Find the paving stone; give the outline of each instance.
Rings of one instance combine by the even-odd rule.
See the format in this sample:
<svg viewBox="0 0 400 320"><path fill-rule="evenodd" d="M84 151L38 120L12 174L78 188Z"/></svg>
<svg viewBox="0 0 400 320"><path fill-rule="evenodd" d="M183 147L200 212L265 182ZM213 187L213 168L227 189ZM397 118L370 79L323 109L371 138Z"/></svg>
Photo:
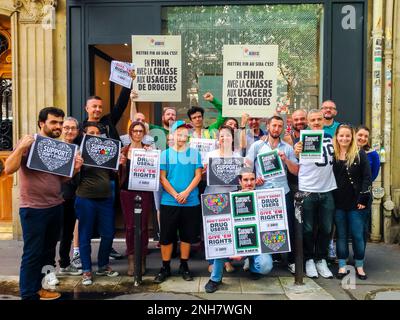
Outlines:
<svg viewBox="0 0 400 320"><path fill-rule="evenodd" d="M239 300L237 299L244 300L288 300L288 298L283 294L280 295L276 294L243 294L239 296L236 294L225 292L227 293L220 293L220 290L216 291L218 292L212 293L203 293L195 294L197 297L208 300Z"/></svg>
<svg viewBox="0 0 400 320"><path fill-rule="evenodd" d="M273 278L266 276L268 277L263 277L258 280L253 280L246 278L240 278L240 281L243 294L284 294L284 291L278 278Z"/></svg>
<svg viewBox="0 0 400 320"><path fill-rule="evenodd" d="M158 291L170 292L179 293L198 293L199 291L200 277L195 277L193 281L186 281L181 278L183 277L172 277L174 276L170 277L164 282L159 285L159 289Z"/></svg>
<svg viewBox="0 0 400 320"><path fill-rule="evenodd" d="M218 293L239 293L239 295L242 291L241 290L240 278L224 277L223 276L222 283L218 289ZM199 292L201 293L205 293L205 289L204 288L205 284L209 281L209 277L201 277L200 280L200 285Z"/></svg>
<svg viewBox="0 0 400 320"><path fill-rule="evenodd" d="M281 283L284 291L287 297L291 300L335 300L333 296L327 292L310 278L304 278L304 285L295 285L294 282L293 277L278 277Z"/></svg>

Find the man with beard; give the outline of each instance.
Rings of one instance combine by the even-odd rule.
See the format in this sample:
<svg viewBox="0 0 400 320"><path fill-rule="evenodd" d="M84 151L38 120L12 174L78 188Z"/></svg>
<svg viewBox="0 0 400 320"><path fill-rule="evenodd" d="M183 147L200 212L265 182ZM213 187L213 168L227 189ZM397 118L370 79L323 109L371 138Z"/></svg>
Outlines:
<svg viewBox="0 0 400 320"><path fill-rule="evenodd" d="M334 120L335 116L337 115L337 111L336 104L331 100L327 100L323 102L321 106L321 110L323 114L324 120L324 124L323 128L324 132L328 134L333 138L334 135L337 127L338 127L340 123Z"/></svg>
<svg viewBox="0 0 400 320"><path fill-rule="evenodd" d="M287 175L278 177L265 179L263 175L257 158L259 154L262 154L278 148L278 154L284 165L284 169L292 174L297 176L299 168L298 161L296 157L292 146L280 139L280 135L283 133L284 122L282 118L278 116L272 116L268 121L267 127L268 135L266 139L255 142L250 148L246 157L246 163L250 166L255 166L256 172L256 189L284 188L285 192L286 207L289 227L291 245L292 251L288 257L288 267L290 272L295 273L295 256L293 251L294 245L294 205L293 194L292 194L288 184Z"/></svg>
<svg viewBox="0 0 400 320"><path fill-rule="evenodd" d="M263 131L260 127L261 122L261 118L251 117L246 113L244 113L241 118L241 124L240 128L241 130L240 135L240 139L242 148L242 155L245 156L251 146L255 142L259 141L262 137L266 136L267 133ZM246 124L248 125L249 129L246 130Z"/></svg>
<svg viewBox="0 0 400 320"><path fill-rule="evenodd" d="M284 141L293 146L293 145L299 141L300 137L300 131L302 130L306 130L307 128L307 113L306 111L302 109L297 109L299 110L294 111L292 115L292 128L291 132L285 135L283 139Z"/></svg>
<svg viewBox="0 0 400 320"><path fill-rule="evenodd" d="M19 169L20 193L20 207L19 211L24 243L19 282L21 298L29 300L53 300L60 297L59 293L46 290L42 288L42 267L46 266L55 267L55 253L56 245L60 235L60 230L63 217L63 199L61 189L62 184L70 179L70 178L30 169L26 166L30 148L34 141L34 135L25 135L18 143L13 152L5 162L5 174L12 174ZM64 115L63 110L53 107L48 107L41 110L38 117L39 134L44 137L57 138L61 135ZM75 155L75 161L74 174L80 170L83 160L79 155Z"/></svg>

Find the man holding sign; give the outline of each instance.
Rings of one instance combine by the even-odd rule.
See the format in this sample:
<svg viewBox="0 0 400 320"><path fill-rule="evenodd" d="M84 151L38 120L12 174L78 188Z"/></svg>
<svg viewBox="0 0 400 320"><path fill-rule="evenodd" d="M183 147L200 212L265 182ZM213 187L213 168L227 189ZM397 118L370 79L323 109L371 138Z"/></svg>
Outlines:
<svg viewBox="0 0 400 320"><path fill-rule="evenodd" d="M278 116L274 116L269 119L267 128L269 133L266 138L256 142L250 147L248 154L246 158L248 165L255 166L257 177L256 183L258 189L267 189L284 187L285 192L285 196L290 235L291 241L294 241L294 208L293 204L294 200L288 184L286 169L292 174L297 176L299 168L298 162L293 149L289 144L280 139L283 130L284 122L282 118ZM288 255L289 270L294 274L294 255L293 251ZM291 247L294 248L294 243L291 243Z"/></svg>
<svg viewBox="0 0 400 320"><path fill-rule="evenodd" d="M39 171L28 169L27 164L29 150L34 141L33 135L27 135L19 141L13 152L5 162L5 173L9 175L19 170L20 188L20 218L24 242L19 281L21 298L25 300L35 300L39 299L52 300L60 297L59 293L51 292L41 288L42 279L41 272L44 266L55 267L55 253L56 245L60 235L60 231L63 214L63 199L60 186L70 178ZM49 107L41 110L38 118L39 134L44 137L57 138L61 135L64 113L60 108ZM83 161L80 155L75 155L74 174L79 171Z"/></svg>
<svg viewBox="0 0 400 320"><path fill-rule="evenodd" d="M249 269L251 273L251 278L255 280L259 279L262 275L266 275L272 270L273 266L272 258L270 254L259 254L261 255L249 256ZM205 286L205 291L208 293L212 293L216 291L222 282L224 264L228 259L215 259L213 265L211 276L209 281ZM245 192L254 190L256 185L256 179L255 175L250 168L243 168L239 175L239 182L242 192ZM237 257L236 260L241 260L243 257Z"/></svg>

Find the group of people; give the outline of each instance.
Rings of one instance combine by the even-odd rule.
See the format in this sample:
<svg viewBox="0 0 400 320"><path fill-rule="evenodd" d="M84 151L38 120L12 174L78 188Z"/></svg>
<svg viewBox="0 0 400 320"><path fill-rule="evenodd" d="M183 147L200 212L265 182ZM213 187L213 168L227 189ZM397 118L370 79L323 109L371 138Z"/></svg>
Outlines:
<svg viewBox="0 0 400 320"><path fill-rule="evenodd" d="M349 254L347 234L351 234L357 275L361 279L368 278L363 268L371 201L371 184L379 172L379 155L368 145L369 131L364 125L356 129L346 124L340 124L334 120L337 110L333 101L324 101L320 109L294 111L292 115L292 130L285 133L284 119L277 115L269 117L264 131L260 126L262 119L243 114L240 125L236 118L222 118L222 104L209 92L203 98L213 104L219 113L216 121L208 127L204 128L204 108L192 106L187 113L190 122L176 119L176 110L171 107L163 108L161 126L147 123L144 114L137 111L134 99L138 94L124 87L115 106L108 115L102 115L103 101L99 96L88 97L85 108L88 118L81 123L71 117L64 118L64 112L54 106L40 110L38 122L40 136L62 138L65 142L80 144L83 134L121 139L116 127L131 97L131 117L128 129L129 143L122 147L118 171L85 166L79 153L75 157L74 175L71 179L26 168L27 156L34 139L33 135L27 135L20 140L5 164L6 173L11 174L19 170L20 180L20 214L24 243L20 274L20 292L23 299L57 299L59 294L42 287L43 279L42 268L47 265L55 267L56 245L60 238L60 274L82 275L82 285L93 284L91 253L91 240L97 232L101 238L98 254L96 275L114 277L119 275L108 265L115 231L115 205L119 202L125 221L126 253L128 260L127 275L134 275L134 222L132 214L135 196L140 195L142 199L142 272L146 272L146 258L149 240L148 223L154 205L158 219L162 265L154 280L157 284L165 281L171 274L170 262L176 243L180 242L180 273L185 281L194 280L188 262L192 245L201 241L201 215L200 194L276 188L284 188L290 237L294 242L294 194L299 191L303 197L304 219L303 237L306 275L312 278L333 276L326 262L330 244L335 234L337 254L339 265L338 278L344 277ZM160 192L128 190L128 178L132 163L131 149L155 149L162 150L160 160ZM209 157L245 157L245 166L239 174L239 186L216 187L207 185L205 177ZM300 138L300 130L324 130L323 147L323 160L315 163L299 163L299 156L303 147ZM257 158L258 154L277 149L286 171L286 176L264 179ZM239 256L229 259L216 259L209 262L210 279L205 287L206 292L215 292L221 283L224 268L229 272L233 270L232 260L242 260ZM245 258L245 266L254 280L268 273L273 269L273 259L269 253ZM202 160L199 150L189 147L190 138L215 139L218 147ZM293 242L288 258L288 270L295 272ZM58 282L55 273L44 277L51 285ZM72 238L74 245L74 254L70 257ZM80 256L80 263L76 263L76 256Z"/></svg>

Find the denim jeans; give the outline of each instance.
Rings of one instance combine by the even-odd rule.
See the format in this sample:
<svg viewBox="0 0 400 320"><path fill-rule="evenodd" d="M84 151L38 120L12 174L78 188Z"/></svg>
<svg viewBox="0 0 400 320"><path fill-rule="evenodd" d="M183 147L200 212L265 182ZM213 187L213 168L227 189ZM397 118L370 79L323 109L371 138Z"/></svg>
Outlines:
<svg viewBox="0 0 400 320"><path fill-rule="evenodd" d="M24 246L20 270L20 280L19 278L20 294L22 299L39 299L37 293L41 288L41 282L43 277L42 272L42 268L47 265L55 267L55 253L57 242L60 236L60 231L63 215L63 206L59 205L54 207L44 209L20 208L19 212L23 235Z"/></svg>
<svg viewBox="0 0 400 320"><path fill-rule="evenodd" d="M258 273L264 275L268 274L272 270L273 266L273 262L271 254L260 254L262 255L249 256L250 267L250 271L254 273ZM226 258L222 258L220 259L213 259L213 267L210 279L215 282L218 282L222 280L224 263L230 260Z"/></svg>
<svg viewBox="0 0 400 320"><path fill-rule="evenodd" d="M305 260L313 259L316 260L326 259L328 254L328 250L335 210L334 198L333 197L332 192L325 192L323 193L311 193L304 199L303 206L303 230L304 252L304 256ZM314 240L314 228L317 227L317 236Z"/></svg>
<svg viewBox="0 0 400 320"><path fill-rule="evenodd" d="M362 267L363 265L366 244L365 239L365 229L367 224L366 222L369 216L369 212L368 209L346 211L337 209L335 215L335 220L337 231L337 239L336 243L337 255L339 262L339 268L346 266L346 261L349 255L348 235L350 232L352 239L352 245L354 254L355 264L356 267Z"/></svg>
<svg viewBox="0 0 400 320"><path fill-rule="evenodd" d="M76 196L75 208L77 217L79 221L79 246L83 272L90 272L92 268L91 255L91 240L96 220L98 224L98 229L101 239L98 254L98 261L97 261L99 269L108 266L109 262L109 255L111 251L114 235L114 213L112 197L98 200L94 199L83 198Z"/></svg>

